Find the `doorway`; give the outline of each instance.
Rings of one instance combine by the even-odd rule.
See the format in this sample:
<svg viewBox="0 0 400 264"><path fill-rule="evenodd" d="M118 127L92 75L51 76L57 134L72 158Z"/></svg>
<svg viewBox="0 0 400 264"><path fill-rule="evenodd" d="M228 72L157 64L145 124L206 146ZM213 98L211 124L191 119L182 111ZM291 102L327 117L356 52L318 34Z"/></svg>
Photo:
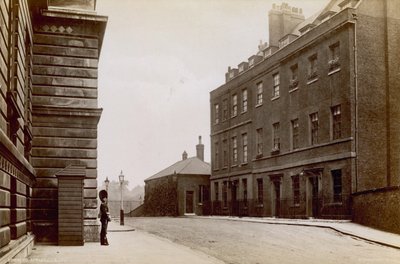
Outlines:
<svg viewBox="0 0 400 264"><path fill-rule="evenodd" d="M318 185L319 185L318 177L310 177L309 179L311 190L311 217L318 217L319 213L319 189Z"/></svg>
<svg viewBox="0 0 400 264"><path fill-rule="evenodd" d="M280 205L281 200L280 183L280 181L274 181L273 183L274 187L275 197L274 196L275 202L275 212L274 216L277 217L279 217L280 216L281 204Z"/></svg>
<svg viewBox="0 0 400 264"><path fill-rule="evenodd" d="M235 216L239 214L238 209L237 191L238 187L238 181L236 180L232 182L231 189L231 214Z"/></svg>
<svg viewBox="0 0 400 264"><path fill-rule="evenodd" d="M194 192L192 191L186 191L186 197L185 202L186 200L185 213L188 214L193 214L194 212Z"/></svg>

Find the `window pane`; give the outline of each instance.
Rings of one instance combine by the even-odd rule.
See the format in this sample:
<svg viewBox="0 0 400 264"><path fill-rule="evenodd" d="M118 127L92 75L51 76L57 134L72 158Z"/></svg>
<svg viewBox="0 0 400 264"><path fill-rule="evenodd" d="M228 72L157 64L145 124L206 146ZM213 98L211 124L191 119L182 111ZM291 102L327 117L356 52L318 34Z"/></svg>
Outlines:
<svg viewBox="0 0 400 264"><path fill-rule="evenodd" d="M271 96L275 97L279 97L280 93L279 89L280 81L279 73L274 75L273 76L273 82L274 80L273 87L273 95Z"/></svg>
<svg viewBox="0 0 400 264"><path fill-rule="evenodd" d="M215 124L218 124L219 122L219 104L215 104L214 109L214 116Z"/></svg>
<svg viewBox="0 0 400 264"><path fill-rule="evenodd" d="M248 161L248 152L247 154L248 146L247 148L248 140L247 133L246 133L242 135L242 139L243 155L243 163L247 163Z"/></svg>
<svg viewBox="0 0 400 264"><path fill-rule="evenodd" d="M333 184L333 197L335 202L339 202L342 201L342 172L339 168L339 170L333 170L331 171Z"/></svg>
<svg viewBox="0 0 400 264"><path fill-rule="evenodd" d="M292 183L293 195L293 199L294 205L299 205L300 203L300 186L299 175L296 175L292 177Z"/></svg>
<svg viewBox="0 0 400 264"><path fill-rule="evenodd" d="M342 138L341 137L341 108L339 104L338 106L336 106L332 107L331 112L332 110L332 133L334 141L336 139Z"/></svg>
<svg viewBox="0 0 400 264"><path fill-rule="evenodd" d="M279 150L280 148L280 125L279 123L275 123L274 125L273 123L273 150Z"/></svg>
<svg viewBox="0 0 400 264"><path fill-rule="evenodd" d="M233 137L232 140L232 163L235 164L237 163L237 137Z"/></svg>
<svg viewBox="0 0 400 264"><path fill-rule="evenodd" d="M237 114L237 108L238 110L237 101L237 96L236 94L232 96L232 116L236 116Z"/></svg>
<svg viewBox="0 0 400 264"><path fill-rule="evenodd" d="M313 145L318 143L318 131L319 127L318 120L318 113L314 113L310 115L311 131L311 144Z"/></svg>
<svg viewBox="0 0 400 264"><path fill-rule="evenodd" d="M256 137L257 151L257 155L262 155L263 153L263 130L264 129L260 128L256 130Z"/></svg>
<svg viewBox="0 0 400 264"><path fill-rule="evenodd" d="M215 150L214 151L214 169L217 169L219 166L219 145L217 141L214 145Z"/></svg>
<svg viewBox="0 0 400 264"><path fill-rule="evenodd" d="M242 112L246 112L247 110L247 104L248 106L247 97L247 89L246 89L242 91Z"/></svg>
<svg viewBox="0 0 400 264"><path fill-rule="evenodd" d="M261 105L263 102L263 83L261 82L257 84L257 98L256 105Z"/></svg>
<svg viewBox="0 0 400 264"><path fill-rule="evenodd" d="M227 99L224 99L223 102L223 120L226 120L228 117L228 103Z"/></svg>
<svg viewBox="0 0 400 264"><path fill-rule="evenodd" d="M299 141L299 128L298 119L294 119L296 120L292 120L292 147L293 149L297 149L299 146L298 147Z"/></svg>

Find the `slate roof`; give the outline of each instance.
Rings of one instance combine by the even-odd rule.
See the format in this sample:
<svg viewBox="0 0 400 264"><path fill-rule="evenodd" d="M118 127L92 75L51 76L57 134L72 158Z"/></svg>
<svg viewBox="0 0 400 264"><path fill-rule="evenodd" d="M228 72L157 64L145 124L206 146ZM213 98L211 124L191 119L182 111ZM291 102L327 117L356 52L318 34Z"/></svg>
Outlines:
<svg viewBox="0 0 400 264"><path fill-rule="evenodd" d="M211 175L211 168L210 164L201 160L197 157L193 157L182 160L181 160L148 178L144 181L147 181L175 174L180 175Z"/></svg>

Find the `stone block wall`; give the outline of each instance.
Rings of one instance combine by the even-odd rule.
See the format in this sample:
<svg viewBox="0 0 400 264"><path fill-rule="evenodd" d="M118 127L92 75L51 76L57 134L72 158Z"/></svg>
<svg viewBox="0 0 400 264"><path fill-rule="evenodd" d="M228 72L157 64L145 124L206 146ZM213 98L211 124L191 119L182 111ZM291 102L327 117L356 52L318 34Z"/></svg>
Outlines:
<svg viewBox="0 0 400 264"><path fill-rule="evenodd" d="M57 241L57 218L58 183L55 174L70 165L78 165L86 168L86 174L83 193L84 199L84 241L99 241L99 224L97 218L97 128L102 109L98 108L97 100L98 96L97 87L99 53L101 48L102 39L107 18L91 14L43 10L34 20L33 51L33 129L32 164L35 168L37 173L37 182L33 190L33 213L35 221L33 225L38 241Z"/></svg>
<svg viewBox="0 0 400 264"><path fill-rule="evenodd" d="M35 172L30 163L31 145L31 81L30 76L31 72L31 38L32 34L28 3L23 0L1 0L0 5L0 107L0 258L9 251L11 247L5 247L13 240L23 239L31 230L31 220L30 202L31 192L35 179Z"/></svg>

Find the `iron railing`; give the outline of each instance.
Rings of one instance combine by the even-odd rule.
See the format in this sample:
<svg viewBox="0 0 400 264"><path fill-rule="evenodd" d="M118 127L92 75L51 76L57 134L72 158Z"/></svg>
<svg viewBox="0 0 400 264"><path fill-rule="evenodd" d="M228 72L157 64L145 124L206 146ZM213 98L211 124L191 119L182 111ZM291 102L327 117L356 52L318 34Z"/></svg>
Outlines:
<svg viewBox="0 0 400 264"><path fill-rule="evenodd" d="M215 215L238 216L274 216L284 218L306 218L310 217L332 219L347 219L351 218L351 195L340 195L340 196L308 198L304 197L299 197L295 199L291 198L287 199L280 199L277 204L275 201L266 201L260 202L256 199L252 199L231 201L209 201L206 205L208 209L204 214Z"/></svg>

